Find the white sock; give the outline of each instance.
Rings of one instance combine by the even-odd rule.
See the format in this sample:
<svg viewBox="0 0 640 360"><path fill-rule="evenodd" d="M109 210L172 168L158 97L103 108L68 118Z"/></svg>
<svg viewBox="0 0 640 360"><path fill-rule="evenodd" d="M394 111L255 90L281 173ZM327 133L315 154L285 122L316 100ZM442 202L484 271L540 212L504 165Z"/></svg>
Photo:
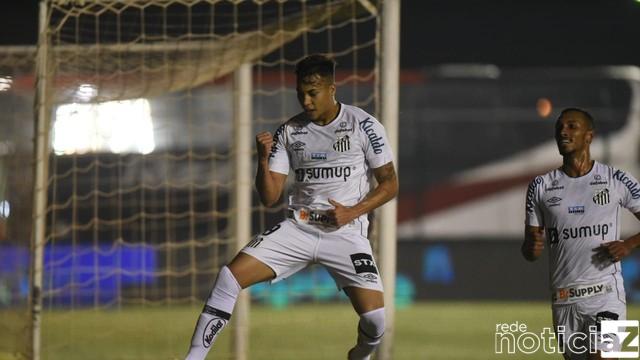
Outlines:
<svg viewBox="0 0 640 360"><path fill-rule="evenodd" d="M380 308L360 315L360 320L358 326L358 335L357 344L348 352L348 360L369 360L371 355L380 343L384 334L385 326L385 313L384 308Z"/></svg>
<svg viewBox="0 0 640 360"><path fill-rule="evenodd" d="M229 321L232 312L237 298L241 288L237 281L227 266L223 266L219 273L214 286L201 314L200 314L191 342L191 346L185 360L203 360L219 334Z"/></svg>

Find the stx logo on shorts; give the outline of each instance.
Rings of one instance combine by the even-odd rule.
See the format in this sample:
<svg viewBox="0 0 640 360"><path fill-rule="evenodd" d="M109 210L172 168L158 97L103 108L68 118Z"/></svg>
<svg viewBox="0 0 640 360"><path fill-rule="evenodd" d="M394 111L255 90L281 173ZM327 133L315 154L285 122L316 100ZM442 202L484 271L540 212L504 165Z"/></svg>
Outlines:
<svg viewBox="0 0 640 360"><path fill-rule="evenodd" d="M378 272L372 257L371 255L364 253L358 253L350 255L350 256L357 274L364 273L369 273L378 274Z"/></svg>

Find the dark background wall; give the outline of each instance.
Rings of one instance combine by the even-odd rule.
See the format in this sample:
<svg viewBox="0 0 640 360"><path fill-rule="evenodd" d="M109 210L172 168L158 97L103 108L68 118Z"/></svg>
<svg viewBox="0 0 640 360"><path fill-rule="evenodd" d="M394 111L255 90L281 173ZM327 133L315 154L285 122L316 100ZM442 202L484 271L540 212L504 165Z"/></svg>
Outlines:
<svg viewBox="0 0 640 360"><path fill-rule="evenodd" d="M423 66L444 63L492 63L500 65L541 66L605 65L616 64L638 64L640 57L640 48L636 45L640 36L640 2L633 0L543 0L530 1L520 0L404 0L401 5L402 12L401 37L401 62L403 68L418 68ZM0 44L14 45L35 44L37 39L38 1L31 0L6 4L0 14Z"/></svg>

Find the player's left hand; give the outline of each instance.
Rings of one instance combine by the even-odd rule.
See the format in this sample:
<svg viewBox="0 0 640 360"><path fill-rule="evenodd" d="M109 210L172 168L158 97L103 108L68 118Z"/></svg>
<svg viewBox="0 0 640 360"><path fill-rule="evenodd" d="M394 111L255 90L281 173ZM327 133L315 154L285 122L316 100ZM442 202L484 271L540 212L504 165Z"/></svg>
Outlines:
<svg viewBox="0 0 640 360"><path fill-rule="evenodd" d="M612 262L616 262L627 256L632 251L632 247L624 241L619 240L605 243L600 246L595 250L598 250L602 256L608 258Z"/></svg>
<svg viewBox="0 0 640 360"><path fill-rule="evenodd" d="M327 211L327 214L335 225L338 227L342 227L342 226L351 222L358 216L355 212L351 207L347 207L341 204L334 200L328 199L329 203L334 206L334 209Z"/></svg>

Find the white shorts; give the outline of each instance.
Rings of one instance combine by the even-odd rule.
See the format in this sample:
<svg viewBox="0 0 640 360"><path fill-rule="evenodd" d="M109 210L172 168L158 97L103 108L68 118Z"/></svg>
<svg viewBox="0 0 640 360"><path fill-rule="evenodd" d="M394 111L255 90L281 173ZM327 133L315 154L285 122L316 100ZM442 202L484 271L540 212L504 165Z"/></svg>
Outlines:
<svg viewBox="0 0 640 360"><path fill-rule="evenodd" d="M611 337L611 334L601 334L600 329L600 321L605 320L626 320L626 304L620 297L619 292L615 290L610 292L588 298L569 304L553 304L552 308L554 328L558 337L563 333L565 356L571 359L589 359L589 352L620 350L620 346L609 349L604 348L602 337ZM579 334L590 334L595 327L595 336L584 336ZM558 326L563 326L564 330L560 332ZM616 340L608 343L620 343ZM570 346L568 342L574 342ZM621 297L624 299L624 292Z"/></svg>
<svg viewBox="0 0 640 360"><path fill-rule="evenodd" d="M286 278L314 263L323 265L333 278L340 290L350 286L383 291L381 280L372 252L369 240L361 235L360 231L347 226L331 232L322 231L314 226L299 224L293 219L287 219L259 235L248 244L242 251L269 266L276 274L275 282Z"/></svg>

